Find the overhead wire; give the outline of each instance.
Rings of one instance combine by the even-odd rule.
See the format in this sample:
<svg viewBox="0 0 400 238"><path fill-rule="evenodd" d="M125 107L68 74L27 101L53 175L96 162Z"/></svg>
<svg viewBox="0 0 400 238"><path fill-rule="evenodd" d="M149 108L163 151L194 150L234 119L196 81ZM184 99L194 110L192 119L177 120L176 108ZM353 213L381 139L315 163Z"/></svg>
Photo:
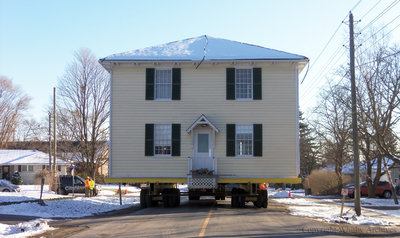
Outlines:
<svg viewBox="0 0 400 238"><path fill-rule="evenodd" d="M388 23L381 28L377 31L375 32L362 42L361 44L363 44L378 33L384 29L398 18L400 17L400 15L398 15Z"/></svg>
<svg viewBox="0 0 400 238"><path fill-rule="evenodd" d="M331 63L336 57L342 48L342 46L340 46L340 47L336 49L329 59L328 58L327 62L316 75L315 79L318 79L323 72L326 71L326 70ZM307 86L307 87L302 90L304 90L302 94L303 95L308 93L314 86L314 85L319 81L315 80L308 85Z"/></svg>
<svg viewBox="0 0 400 238"><path fill-rule="evenodd" d="M400 2L400 0L396 0L394 1L387 7L381 12L363 28L362 27L361 31L365 31L364 30L375 22L384 15L396 5Z"/></svg>

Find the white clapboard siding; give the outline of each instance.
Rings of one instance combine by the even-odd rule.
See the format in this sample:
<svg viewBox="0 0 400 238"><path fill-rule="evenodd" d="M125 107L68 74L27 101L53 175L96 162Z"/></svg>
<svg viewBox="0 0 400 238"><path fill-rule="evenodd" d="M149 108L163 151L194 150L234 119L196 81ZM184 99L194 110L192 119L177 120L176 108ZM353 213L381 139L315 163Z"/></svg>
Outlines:
<svg viewBox="0 0 400 238"><path fill-rule="evenodd" d="M266 64L254 66L262 68L262 100L244 101L226 100L226 68L233 66L223 65L202 65L196 71L193 65L187 64L181 64L181 101L145 101L145 78L146 66L114 66L112 71L111 166L111 177L185 177L187 173L187 158L193 156L191 135L185 131L201 114L206 115L209 120L221 131L216 134L214 155L218 160L218 174L222 176L283 178L296 177L296 65L288 62L278 64ZM263 157L244 158L226 157L226 124L254 124L263 124ZM145 142L145 123L181 123L181 157L152 157L144 156Z"/></svg>

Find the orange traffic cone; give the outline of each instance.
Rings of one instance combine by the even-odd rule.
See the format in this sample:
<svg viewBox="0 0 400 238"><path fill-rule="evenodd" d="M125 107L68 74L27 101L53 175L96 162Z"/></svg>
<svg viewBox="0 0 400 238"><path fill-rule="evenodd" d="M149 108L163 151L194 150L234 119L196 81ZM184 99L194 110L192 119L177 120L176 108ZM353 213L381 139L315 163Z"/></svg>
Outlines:
<svg viewBox="0 0 400 238"><path fill-rule="evenodd" d="M291 197L291 192L289 190L289 195L287 196Z"/></svg>
<svg viewBox="0 0 400 238"><path fill-rule="evenodd" d="M127 194L127 190L126 188L124 194L126 195Z"/></svg>

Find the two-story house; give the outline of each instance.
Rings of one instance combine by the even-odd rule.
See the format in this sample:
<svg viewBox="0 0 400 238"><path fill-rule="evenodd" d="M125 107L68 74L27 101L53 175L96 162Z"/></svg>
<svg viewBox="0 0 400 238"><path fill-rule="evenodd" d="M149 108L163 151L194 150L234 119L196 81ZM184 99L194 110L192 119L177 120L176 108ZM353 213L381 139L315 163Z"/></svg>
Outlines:
<svg viewBox="0 0 400 238"><path fill-rule="evenodd" d="M206 35L161 45L108 56L99 61L111 74L112 97L111 98L109 182L140 183L148 183L150 198L163 194L169 195L179 193L169 185L177 183L189 183L189 199L198 199L200 195L195 189L206 188L209 194L215 194L216 198L225 198L225 184L237 184L239 188L232 190L232 195L238 194L257 195L258 185L263 182L282 183L299 183L298 102L298 75L308 62L306 57L249 44L212 37ZM235 198L233 202L232 206L238 206Z"/></svg>

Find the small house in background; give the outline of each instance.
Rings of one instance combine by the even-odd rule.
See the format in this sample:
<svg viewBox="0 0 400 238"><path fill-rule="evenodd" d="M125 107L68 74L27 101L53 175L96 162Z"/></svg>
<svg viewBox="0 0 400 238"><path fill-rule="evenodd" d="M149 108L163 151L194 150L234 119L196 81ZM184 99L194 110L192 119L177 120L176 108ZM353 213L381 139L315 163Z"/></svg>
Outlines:
<svg viewBox="0 0 400 238"><path fill-rule="evenodd" d="M31 150L0 150L0 178L10 180L13 173L15 172L19 172L24 184L35 184L35 180L40 172L45 169L49 169L49 155L45 153L39 151ZM71 163L58 159L57 160L57 170L60 175L65 175L67 172L67 168Z"/></svg>
<svg viewBox="0 0 400 238"><path fill-rule="evenodd" d="M386 162L388 166L389 170L389 173L394 184L395 185L400 185L400 165L396 164L391 160L387 158L386 157ZM354 183L353 174L354 176L354 168L353 161L349 163L345 164L342 169L342 172L344 180L342 181L351 181L351 183ZM368 176L367 171L367 165L365 161L361 161L360 164L360 177L361 181L366 181ZM373 159L375 160L372 160L372 178L375 178L378 167L377 164L377 159ZM326 166L328 167L323 168L323 170L328 170L335 171L335 165L333 164L331 165ZM389 181L388 176L387 174L383 174L380 179L380 181ZM382 161L382 163L381 172L384 173L385 171L384 165Z"/></svg>

